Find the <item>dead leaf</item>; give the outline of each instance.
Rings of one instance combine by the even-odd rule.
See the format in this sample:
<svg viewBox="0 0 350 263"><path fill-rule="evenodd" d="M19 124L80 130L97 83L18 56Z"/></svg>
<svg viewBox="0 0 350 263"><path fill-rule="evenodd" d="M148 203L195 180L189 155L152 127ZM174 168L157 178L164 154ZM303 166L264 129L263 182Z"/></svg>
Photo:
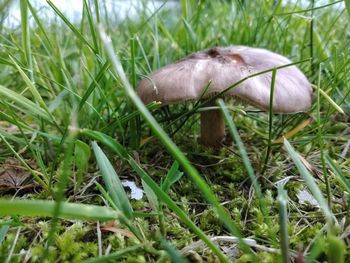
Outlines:
<svg viewBox="0 0 350 263"><path fill-rule="evenodd" d="M314 176L317 176L320 180L324 180L323 179L320 173L315 166L311 164L308 160L306 160L303 156L299 155L300 159L309 172Z"/></svg>
<svg viewBox="0 0 350 263"><path fill-rule="evenodd" d="M304 190L299 191L297 195L299 204L305 205L309 204L313 206L314 207L318 207L319 209L319 205L317 201L308 191L304 189Z"/></svg>
<svg viewBox="0 0 350 263"><path fill-rule="evenodd" d="M135 237L133 233L125 229L120 228L116 226L113 224L106 224L101 226L100 228L102 232L110 232L122 235L123 236L130 238L134 238Z"/></svg>
<svg viewBox="0 0 350 263"><path fill-rule="evenodd" d="M19 132L19 131L18 127L14 125L4 121L0 121L0 128L4 131L10 134L14 134Z"/></svg>
<svg viewBox="0 0 350 263"><path fill-rule="evenodd" d="M15 189L16 190L26 188L30 188L35 186L32 180L29 180L32 178L30 172L26 170L17 159L10 157L5 160L3 164L0 164L0 192L7 192L7 191Z"/></svg>

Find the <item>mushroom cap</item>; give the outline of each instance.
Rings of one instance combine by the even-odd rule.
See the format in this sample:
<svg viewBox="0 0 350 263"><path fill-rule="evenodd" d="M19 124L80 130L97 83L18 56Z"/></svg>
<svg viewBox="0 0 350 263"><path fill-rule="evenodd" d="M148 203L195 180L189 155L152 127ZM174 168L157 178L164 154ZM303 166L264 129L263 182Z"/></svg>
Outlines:
<svg viewBox="0 0 350 263"><path fill-rule="evenodd" d="M137 93L144 103L148 103L154 101L159 101L165 104L176 103L182 101L200 99L210 80L211 83L204 97L208 97L224 90L243 78L259 72L292 63L290 60L285 57L265 49L247 47L243 46L232 46L228 47L218 47L198 52L188 56L181 60L163 67L152 73L146 78L141 80L137 88ZM277 113L286 113L306 111L310 108L312 100L312 90L311 85L305 76L295 65L277 69L274 90L273 111ZM268 110L269 106L272 72L268 72L248 79L225 93L224 97L231 96L236 97L254 106L263 110Z"/></svg>

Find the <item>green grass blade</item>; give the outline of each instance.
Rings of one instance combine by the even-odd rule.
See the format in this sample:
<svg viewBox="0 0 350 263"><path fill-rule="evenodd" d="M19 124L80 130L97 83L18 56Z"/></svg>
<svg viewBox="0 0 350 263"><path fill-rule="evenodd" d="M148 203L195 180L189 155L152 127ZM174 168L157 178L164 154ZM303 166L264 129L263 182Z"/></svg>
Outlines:
<svg viewBox="0 0 350 263"><path fill-rule="evenodd" d="M346 177L346 176L342 171L336 162L334 160L333 161L329 155L325 154L325 158L326 162L329 167L333 172L341 183L347 192L350 193L350 182Z"/></svg>
<svg viewBox="0 0 350 263"><path fill-rule="evenodd" d="M241 139L237 129L233 121L231 116L230 116L226 106L222 99L218 99L218 103L223 114L226 122L228 124L230 132L235 141L241 156L243 160L244 165L247 171L249 177L255 190L257 197L259 201L260 207L263 214L267 223L269 224L267 208L265 204L263 194L262 196L261 188L254 171L243 143Z"/></svg>
<svg viewBox="0 0 350 263"><path fill-rule="evenodd" d="M99 4L98 0L94 0L95 14L97 23L99 24L100 22L100 17Z"/></svg>
<svg viewBox="0 0 350 263"><path fill-rule="evenodd" d="M29 0L27 0L28 8L30 11L33 17L39 28L43 34L46 44L46 45L49 49L49 51L54 52L54 49L51 42L50 38L47 33L45 29L41 20L36 11L31 4Z"/></svg>
<svg viewBox="0 0 350 263"><path fill-rule="evenodd" d="M186 263L188 262L180 253L173 245L166 240L164 239L162 239L161 242L162 245L165 250L169 256L171 260L171 262L182 263Z"/></svg>
<svg viewBox="0 0 350 263"><path fill-rule="evenodd" d="M91 83L82 97L79 103L78 107L78 111L80 111L82 107L83 107L87 100L90 96L97 86L99 81L103 79L107 73L108 70L110 66L110 64L109 62L105 62L102 67L100 67L99 71L96 76L92 81Z"/></svg>
<svg viewBox="0 0 350 263"><path fill-rule="evenodd" d="M56 206L56 202L52 201L44 200L26 200L16 199L12 200L4 199L0 199L0 215L5 216L13 216L18 215L22 216L39 217L54 217L54 211ZM91 205L80 204L74 203L62 202L59 217L68 219L91 220L108 221L118 219L120 213L116 211L106 207Z"/></svg>
<svg viewBox="0 0 350 263"><path fill-rule="evenodd" d="M120 123L123 124L140 115L140 114L139 110L135 110L137 111L133 111L133 112L120 117ZM160 108L161 107L161 103L159 102L151 102L146 106L149 111L152 111Z"/></svg>
<svg viewBox="0 0 350 263"><path fill-rule="evenodd" d="M129 124L130 144L132 148L132 149L136 150L139 148L140 144L140 133L138 132L140 129L140 123L139 116L135 118L130 120ZM131 67L131 78L132 82L131 83L133 88L136 89L137 78L136 75L136 63L135 58L136 54L135 45L135 39L131 37L130 42L130 47ZM133 112L134 110L134 106L131 101L129 107L129 112Z"/></svg>
<svg viewBox="0 0 350 263"><path fill-rule="evenodd" d="M107 188L111 197L113 201L120 211L124 214L126 218L131 219L133 218L133 210L129 201L128 197L120 180L113 167L106 156L96 142L93 142L92 144L96 159L102 175Z"/></svg>
<svg viewBox="0 0 350 263"><path fill-rule="evenodd" d="M12 146L12 145L8 143L5 137L0 132L0 138L10 150L12 153L31 174L35 179L45 190L49 192L49 188L47 182L44 181L26 162L15 150Z"/></svg>
<svg viewBox="0 0 350 263"><path fill-rule="evenodd" d="M32 59L32 55L30 41L29 26L28 13L27 0L20 0L21 21L21 25L22 31L21 29L22 35L22 47L24 51L26 65L28 65L30 78L33 82L34 80L33 67Z"/></svg>
<svg viewBox="0 0 350 263"><path fill-rule="evenodd" d="M53 218L51 222L51 226L48 235L46 247L43 258L47 258L49 254L49 248L52 244L55 238L58 228L59 218L61 214L62 206L65 196L66 189L68 185L69 179L72 175L72 165L74 150L75 140L76 142L77 130L77 129L73 120L70 127L67 131L68 136L64 142L63 140L61 145L62 147L65 141L65 145L66 149L65 149L63 161L62 168L59 172L59 175L57 185L57 189L54 195L55 201L55 206L53 210Z"/></svg>
<svg viewBox="0 0 350 263"><path fill-rule="evenodd" d="M331 211L328 206L327 202L324 198L321 191L317 185L316 181L315 180L304 165L301 160L298 153L295 150L291 144L285 138L284 143L284 145L289 155L292 159L298 170L302 178L303 179L310 190L312 194L317 201L326 219L328 227L328 230L331 231L331 227L333 224L332 214Z"/></svg>
<svg viewBox="0 0 350 263"><path fill-rule="evenodd" d="M26 84L29 90L42 109L46 111L50 116L51 119L54 119L52 115L50 114L49 110L42 97L41 96L40 92L37 89L34 84L28 77L16 62L12 59L11 55L10 58Z"/></svg>
<svg viewBox="0 0 350 263"><path fill-rule="evenodd" d="M9 65L10 66L14 66L10 61L4 58L0 57L0 64Z"/></svg>
<svg viewBox="0 0 350 263"><path fill-rule="evenodd" d="M344 0L346 9L348 13L349 17L349 21L350 19L350 0Z"/></svg>
<svg viewBox="0 0 350 263"><path fill-rule="evenodd" d="M96 258L83 261L81 262L84 263L96 263L115 262L119 259L130 254L131 253L136 252L140 250L143 250L144 245L140 244L138 245L130 246L126 248L110 254Z"/></svg>
<svg viewBox="0 0 350 263"><path fill-rule="evenodd" d="M85 44L95 53L97 53L97 52L86 39L81 33L66 17L50 0L47 0L47 2L53 10L63 21L72 31L75 35L81 42Z"/></svg>
<svg viewBox="0 0 350 263"><path fill-rule="evenodd" d="M96 187L102 195L103 197L106 201L114 210L118 210L118 207L117 207L108 193L103 187L102 185L97 182L95 182Z"/></svg>
<svg viewBox="0 0 350 263"><path fill-rule="evenodd" d="M113 151L118 154L119 157L123 158L127 158L128 156L128 154L124 147L111 137L105 134L100 132L87 129L81 129L79 132L79 134L87 136L94 140L98 141L103 144L107 146Z"/></svg>
<svg viewBox="0 0 350 263"><path fill-rule="evenodd" d="M16 136L12 134L7 132L0 129L0 135L4 137L4 138L14 142L19 145L24 146L22 145L26 145L26 141L22 138Z"/></svg>
<svg viewBox="0 0 350 263"><path fill-rule="evenodd" d="M317 132L318 142L320 149L320 154L322 166L323 176L326 186L327 197L328 207L332 207L331 191L330 184L328 178L328 172L326 166L325 159L324 154L325 156L324 149L324 140L322 136L323 131L321 123L321 105L320 98L321 82L322 62L319 66L318 78L317 93L317 108L316 112L317 116Z"/></svg>
<svg viewBox="0 0 350 263"><path fill-rule="evenodd" d="M148 72L151 72L152 70L151 65L150 67L150 63L148 57L149 56L147 56L141 41L140 41L139 37L135 36L137 37L135 37L137 42L142 54L142 57L145 62L147 66Z"/></svg>
<svg viewBox="0 0 350 263"><path fill-rule="evenodd" d="M329 96L326 92L321 89L318 88L318 90L320 93L329 103L335 110L342 114L345 114L344 110Z"/></svg>
<svg viewBox="0 0 350 263"><path fill-rule="evenodd" d="M324 239L323 235L318 235L315 240L313 244L309 253L306 258L306 263L314 263L321 253L325 250L326 242Z"/></svg>
<svg viewBox="0 0 350 263"><path fill-rule="evenodd" d="M179 171L178 172L179 166L179 165L177 161L175 161L168 172L164 180L161 185L161 187L164 192L168 192L168 191L172 185L176 182L182 177L184 173Z"/></svg>
<svg viewBox="0 0 350 263"><path fill-rule="evenodd" d="M149 187L147 183L145 183L142 179L142 186L145 194L148 200L150 207L156 212L158 212L160 206L159 203L158 199L156 195L153 190Z"/></svg>
<svg viewBox="0 0 350 263"><path fill-rule="evenodd" d="M187 32L191 40L192 46L193 44L194 49L196 49L198 45L198 40L196 35L193 29L190 24L189 24L185 18L182 18L182 20L185 26Z"/></svg>
<svg viewBox="0 0 350 263"><path fill-rule="evenodd" d="M137 82L136 69L136 59L135 61L136 51L135 38L131 38L130 41L130 48L131 66L131 84L134 89L136 89Z"/></svg>
<svg viewBox="0 0 350 263"><path fill-rule="evenodd" d="M31 101L22 95L19 94L5 87L0 85L0 95L7 100L15 102L16 105L21 108L24 113L35 116L40 117L48 121L52 121L50 115L36 104Z"/></svg>
<svg viewBox="0 0 350 263"><path fill-rule="evenodd" d="M265 171L266 171L270 153L271 151L272 140L273 134L272 135L273 117L273 104L274 94L276 75L276 68L274 68L272 72L271 83L270 93L269 108L269 130L268 145L267 147L265 159L264 166L262 173L263 175Z"/></svg>
<svg viewBox="0 0 350 263"><path fill-rule="evenodd" d="M91 153L90 146L82 141L78 140L76 140L76 142L74 152L74 160L77 170L76 176L77 180L76 181L77 186L80 186L80 184L83 180L83 175L87 172L89 164L89 160L91 156Z"/></svg>
<svg viewBox="0 0 350 263"><path fill-rule="evenodd" d="M7 233L8 233L8 231L10 227L9 225L4 225L0 227L0 246L1 244L5 238Z"/></svg>
<svg viewBox="0 0 350 263"><path fill-rule="evenodd" d="M345 261L345 257L346 247L344 241L337 237L332 235L329 235L327 238L328 243L327 254L327 258L329 263L344 263Z"/></svg>
<svg viewBox="0 0 350 263"><path fill-rule="evenodd" d="M88 4L87 0L84 0L83 3L84 7L84 11L86 14L88 21L90 32L93 40L94 46L94 48L98 54L99 52L100 54L99 49L100 49L99 46L98 36L96 31L95 24L93 20L92 14L90 10L90 8Z"/></svg>

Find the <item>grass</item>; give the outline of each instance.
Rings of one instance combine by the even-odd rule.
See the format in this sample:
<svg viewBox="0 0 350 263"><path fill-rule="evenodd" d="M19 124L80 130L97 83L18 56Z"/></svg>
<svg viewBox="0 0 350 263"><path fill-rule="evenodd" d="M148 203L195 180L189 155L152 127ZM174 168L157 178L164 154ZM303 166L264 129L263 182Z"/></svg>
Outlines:
<svg viewBox="0 0 350 263"><path fill-rule="evenodd" d="M171 9L166 1L152 12L144 0L137 8L138 17L118 20L105 1L84 0L80 22L73 22L49 0L48 6L56 18L48 21L28 0L20 0L21 21L17 27L7 29L3 22L0 26L0 262L82 262L170 262L204 261L241 262L287 262L291 258L301 258L307 262L344 262L349 256L349 202L350 176L349 163L350 64L349 1L312 2L308 5L295 1L205 1L181 0ZM219 45L225 46L237 44L267 48L290 58L307 76L314 86L314 101L310 112L286 115L259 112L254 108L231 101L217 101L227 124L228 135L222 149L215 151L197 143L200 126L198 112L206 109L200 101L162 107L156 103L144 105L135 93L137 82L152 71L198 50ZM128 190L122 186L123 180L135 181L146 193L140 201L132 199ZM300 190L307 190L319 206L300 202ZM12 1L4 1L0 6L0 20L5 21ZM269 69L274 76L279 69Z"/></svg>

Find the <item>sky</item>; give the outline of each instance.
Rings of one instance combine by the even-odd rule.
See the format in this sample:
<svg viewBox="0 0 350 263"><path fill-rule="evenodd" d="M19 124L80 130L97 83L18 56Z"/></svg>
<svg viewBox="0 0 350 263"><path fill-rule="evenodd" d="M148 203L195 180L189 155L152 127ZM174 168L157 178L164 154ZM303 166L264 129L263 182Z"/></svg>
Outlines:
<svg viewBox="0 0 350 263"><path fill-rule="evenodd" d="M137 7L141 7L141 0L105 0L107 7L108 11L114 11L110 13L118 15L118 19L121 20L127 16L131 18L137 17ZM83 7L83 0L51 0L51 1L65 16L69 18L70 21L76 22L80 21L82 11ZM11 9L8 17L4 22L7 27L13 28L20 25L20 18L19 1L14 1L14 4ZM44 17L53 18L53 12L48 4L46 0L30 0L31 4L36 7L37 10L40 10L40 16ZM155 0L146 0L148 9L149 7L149 12L152 13L162 5L163 1ZM284 0L281 2L288 3L297 3L302 6L306 8L310 6L310 1L306 0ZM334 1L330 0L315 0L315 6L320 6ZM176 1L169 0L166 5L168 8L172 8L179 3L174 2ZM334 5L333 8L339 7L339 5ZM341 3L340 5L342 6L345 4ZM98 1L101 3L104 1Z"/></svg>
<svg viewBox="0 0 350 263"><path fill-rule="evenodd" d="M113 14L117 14L119 19L121 20L128 16L132 18L137 16L137 7L141 6L141 0L105 0L107 7L109 11L114 11ZM80 20L83 7L83 0L51 0L52 3L71 21L78 21ZM19 1L17 2L11 7L8 18L4 22L7 27L15 27L20 25L20 16ZM38 10L40 10L40 17L53 17L53 12L48 4L46 0L31 0L30 3ZM154 11L162 5L162 1L153 0L151 1L147 1L147 6L150 12ZM174 5L174 1L169 1L168 5Z"/></svg>

